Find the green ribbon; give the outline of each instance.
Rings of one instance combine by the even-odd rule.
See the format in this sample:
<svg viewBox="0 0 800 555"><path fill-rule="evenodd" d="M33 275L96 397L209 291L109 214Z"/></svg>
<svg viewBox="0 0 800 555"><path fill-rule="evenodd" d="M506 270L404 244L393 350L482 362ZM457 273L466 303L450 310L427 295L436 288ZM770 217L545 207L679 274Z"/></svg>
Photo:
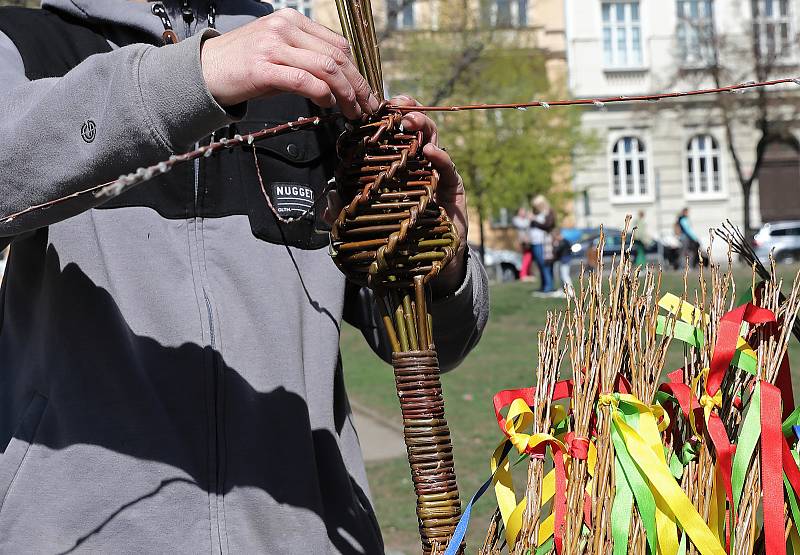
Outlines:
<svg viewBox="0 0 800 555"><path fill-rule="evenodd" d="M656 333L660 335L670 335L674 338L697 348L704 346L704 337L702 332L699 328L681 320L668 320L666 316L662 315L658 315Z"/></svg>
<svg viewBox="0 0 800 555"><path fill-rule="evenodd" d="M611 514L612 535L614 547L614 555L624 555L627 551L630 525L632 516L632 510L634 499L633 492L625 474L620 464L619 459L615 458L615 475L616 479L614 500L612 505Z"/></svg>
<svg viewBox="0 0 800 555"><path fill-rule="evenodd" d="M674 478L679 481L682 477L683 471L685 464L679 457L677 453L673 453L669 460L669 465L670 471Z"/></svg>
<svg viewBox="0 0 800 555"><path fill-rule="evenodd" d="M687 545L687 534L682 532L679 544L679 548L677 554L678 555L686 555Z"/></svg>
<svg viewBox="0 0 800 555"><path fill-rule="evenodd" d="M790 508L790 512L792 520L796 529L798 524L800 524L800 506L798 506L798 501L796 497L793 489L788 479L784 473L783 479L787 495Z"/></svg>
<svg viewBox="0 0 800 555"><path fill-rule="evenodd" d="M759 440L761 431L760 412L760 400L761 392L760 383L756 383L745 417L742 424L732 465L731 485L733 490L734 504L734 514L738 513L743 487L752 458Z"/></svg>
<svg viewBox="0 0 800 555"><path fill-rule="evenodd" d="M612 537L614 545L614 555L623 555L627 553L629 532L632 515L633 501L635 501L644 526L648 545L651 553L657 553L657 529L655 520L656 504L652 492L639 471L628 450L621 433L612 418L611 427L611 438L615 448L616 493L612 508ZM633 408L631 413L624 410L626 404L621 402L617 409L611 407L612 411L619 410L626 422L634 428L638 428L638 412Z"/></svg>
<svg viewBox="0 0 800 555"><path fill-rule="evenodd" d="M683 321L679 320L669 320L663 315L657 316L657 324L656 333L660 335L669 335L676 339L696 348L701 348L704 344L704 336L701 329ZM753 375L757 374L757 360L751 356L736 349L732 360L731 365L740 369Z"/></svg>
<svg viewBox="0 0 800 555"><path fill-rule="evenodd" d="M732 360L731 365L740 369L752 375L756 375L757 369L757 360L751 356L740 351L736 350L734 353Z"/></svg>
<svg viewBox="0 0 800 555"><path fill-rule="evenodd" d="M554 537L552 536L537 548L534 555L543 555L551 553L554 549Z"/></svg>
<svg viewBox="0 0 800 555"><path fill-rule="evenodd" d="M782 432L785 437L790 438L794 438L794 432L793 427L800 425L800 406L797 406L782 424Z"/></svg>

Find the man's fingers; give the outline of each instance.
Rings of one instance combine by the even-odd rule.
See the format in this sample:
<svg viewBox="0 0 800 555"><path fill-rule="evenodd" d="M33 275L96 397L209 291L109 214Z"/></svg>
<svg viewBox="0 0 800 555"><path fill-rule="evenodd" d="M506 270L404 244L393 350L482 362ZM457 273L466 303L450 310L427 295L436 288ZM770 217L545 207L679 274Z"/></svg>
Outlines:
<svg viewBox="0 0 800 555"><path fill-rule="evenodd" d="M440 186L437 190L437 194L445 197L443 200L452 202L457 195L464 192L459 190L461 181L454 163L446 151L433 144L429 143L424 146L423 151L425 156L439 173L440 177Z"/></svg>
<svg viewBox="0 0 800 555"><path fill-rule="evenodd" d="M427 116L419 112L409 112L403 116L402 123L404 129L411 131L422 131L424 137L431 143L438 145L438 134L436 124Z"/></svg>
<svg viewBox="0 0 800 555"><path fill-rule="evenodd" d="M401 122L405 130L412 131L422 131L427 140L434 144L438 144L438 136L436 124L427 116L419 112L410 112L405 114ZM389 104L400 106L421 106L417 100L405 95L398 95L389 100Z"/></svg>
<svg viewBox="0 0 800 555"><path fill-rule="evenodd" d="M321 107L330 108L336 103L336 99L327 83L304 70L275 64L266 64L266 71L270 72L269 79L271 87L279 91L293 93L308 98Z"/></svg>
<svg viewBox="0 0 800 555"><path fill-rule="evenodd" d="M352 60L353 56L347 39L331 30L315 22L293 9L283 9L277 11L267 18L278 17L282 18L293 26L334 46L346 55Z"/></svg>
<svg viewBox="0 0 800 555"><path fill-rule="evenodd" d="M334 59L323 54L289 46L285 46L271 56L272 62L291 68L295 68L306 71L316 78L325 82L336 99L337 103L345 116L351 119L358 119L361 115L362 109L357 100L356 92L339 65Z"/></svg>
<svg viewBox="0 0 800 555"><path fill-rule="evenodd" d="M369 113L376 111L380 103L371 90L365 79L359 72L351 59L334 46L317 37L302 31L298 31L289 38L289 43L294 47L316 52L331 59L338 65L345 77L349 82L356 94L356 99L363 110Z"/></svg>
<svg viewBox="0 0 800 555"><path fill-rule="evenodd" d="M389 104L400 106L416 106L420 105L419 102L412 98L405 95L397 95L389 100Z"/></svg>
<svg viewBox="0 0 800 555"><path fill-rule="evenodd" d="M326 198L327 204L324 212L323 219L331 226L341 212L344 204L338 192L334 190L327 192Z"/></svg>

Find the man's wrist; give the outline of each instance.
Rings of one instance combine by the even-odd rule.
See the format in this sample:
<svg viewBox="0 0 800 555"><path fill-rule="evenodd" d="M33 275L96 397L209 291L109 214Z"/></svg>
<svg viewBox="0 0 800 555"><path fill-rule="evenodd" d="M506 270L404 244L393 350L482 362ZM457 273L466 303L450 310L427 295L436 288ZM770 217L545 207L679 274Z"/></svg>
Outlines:
<svg viewBox="0 0 800 555"><path fill-rule="evenodd" d="M458 291L466 278L468 262L467 263L467 248L459 249L455 257L445 266L437 277L432 280L431 285L432 294L434 299L439 299L447 297Z"/></svg>

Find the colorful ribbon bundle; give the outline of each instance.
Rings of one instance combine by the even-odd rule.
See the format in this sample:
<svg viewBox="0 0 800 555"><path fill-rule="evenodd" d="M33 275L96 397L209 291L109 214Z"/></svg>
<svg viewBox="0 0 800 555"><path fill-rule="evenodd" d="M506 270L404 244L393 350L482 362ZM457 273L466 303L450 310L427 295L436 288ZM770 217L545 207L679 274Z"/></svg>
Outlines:
<svg viewBox="0 0 800 555"><path fill-rule="evenodd" d="M750 291L736 303L732 269L710 268L710 281L702 274L695 298L659 293L660 274L634 265L627 255L612 264L610 277L603 278L603 268L583 278L580 289L559 318L550 318L539 338L540 353L535 387L502 391L494 395L494 412L503 438L490 459L491 476L467 505L446 555L454 554L466 531L474 502L492 486L499 506L482 553L500 553L505 546L509 553L650 553L655 554L800 553L800 444L800 408L795 409L787 349L800 301L800 276L794 280L788 298L780 294L781 283L775 276ZM517 495L513 482L514 467L527 459L529 472L524 495ZM662 372L669 349L683 349L683 368L667 373ZM571 378L556 382L562 360L570 360ZM555 362L552 369L541 363L543 359Z"/></svg>

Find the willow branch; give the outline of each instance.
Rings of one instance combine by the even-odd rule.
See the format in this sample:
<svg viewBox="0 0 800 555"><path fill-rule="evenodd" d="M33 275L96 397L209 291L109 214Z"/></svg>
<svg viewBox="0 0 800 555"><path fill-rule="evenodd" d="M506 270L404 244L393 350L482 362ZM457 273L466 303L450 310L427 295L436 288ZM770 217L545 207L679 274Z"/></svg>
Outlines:
<svg viewBox="0 0 800 555"><path fill-rule="evenodd" d="M343 118L340 113L304 118L282 124L245 135L236 135L231 139L225 138L182 154L172 155L168 159L147 167L142 167L130 173L122 175L117 179L38 204L0 217L0 223L5 224L30 213L50 208L76 198L91 194L98 198L114 198L131 187L168 172L177 165L203 157L209 157L221 151L245 145L251 145L255 142L298 130L311 128ZM525 109L531 107L547 108L565 106L593 105L602 108L607 104L616 103L627 103L734 92L791 83L800 84L800 78L784 78L768 81L743 83L724 87L647 95L609 97L590 99L571 99L508 104L485 104L454 106L408 106L386 105L387 110L406 112L458 111L502 109Z"/></svg>

